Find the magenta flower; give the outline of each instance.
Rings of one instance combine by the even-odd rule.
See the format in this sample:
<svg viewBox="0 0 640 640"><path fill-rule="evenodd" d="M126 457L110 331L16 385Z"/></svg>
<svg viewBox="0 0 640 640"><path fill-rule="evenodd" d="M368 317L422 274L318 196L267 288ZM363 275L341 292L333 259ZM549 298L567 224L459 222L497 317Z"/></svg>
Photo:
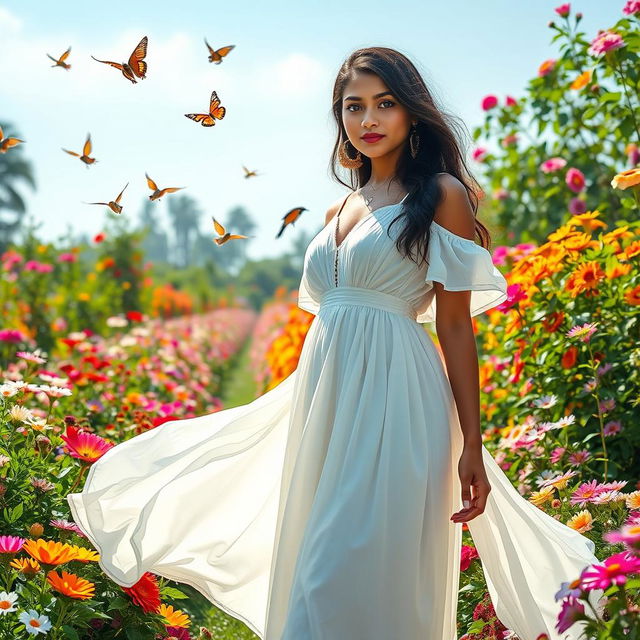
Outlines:
<svg viewBox="0 0 640 640"><path fill-rule="evenodd" d="M555 8L555 12L560 16L563 17L567 17L570 13L570 3L565 3Z"/></svg>
<svg viewBox="0 0 640 640"><path fill-rule="evenodd" d="M66 253L61 253L58 257L59 262L69 262L67 263L77 262L77 257L74 253L68 252Z"/></svg>
<svg viewBox="0 0 640 640"><path fill-rule="evenodd" d="M621 47L625 46L623 38L615 32L603 30L599 30L597 35L591 43L588 52L595 57Z"/></svg>
<svg viewBox="0 0 640 640"><path fill-rule="evenodd" d="M487 110L494 108L498 103L498 98L494 95L491 94L486 96L482 99L481 106L484 111L489 111Z"/></svg>
<svg viewBox="0 0 640 640"><path fill-rule="evenodd" d="M508 95L507 95L505 99L505 105L508 106L515 106L517 103L516 99Z"/></svg>
<svg viewBox="0 0 640 640"><path fill-rule="evenodd" d="M26 340L27 336L20 331L16 329L5 329L0 331L0 342L17 343L22 342Z"/></svg>
<svg viewBox="0 0 640 640"><path fill-rule="evenodd" d="M26 539L17 536L7 535L2 535L0 538L0 553L16 553L20 551Z"/></svg>
<svg viewBox="0 0 640 640"><path fill-rule="evenodd" d="M627 0L627 2L623 9L623 13L627 15L632 15L636 13L640 12L640 0Z"/></svg>
<svg viewBox="0 0 640 640"><path fill-rule="evenodd" d="M570 503L573 505L578 504L583 507L587 503L592 502L592 499L603 490L598 484L598 481L594 479L590 482L581 484L574 492L570 499Z"/></svg>
<svg viewBox="0 0 640 640"><path fill-rule="evenodd" d="M552 450L549 456L550 462L553 464L555 464L559 461L566 450L564 447L556 447L556 448Z"/></svg>
<svg viewBox="0 0 640 640"><path fill-rule="evenodd" d="M579 169L575 168L570 168L567 172L565 178L566 183L569 188L573 191L577 193L581 192L585 187L585 178L583 173Z"/></svg>
<svg viewBox="0 0 640 640"><path fill-rule="evenodd" d="M562 601L562 607L557 620L555 628L560 633L564 632L572 626L576 622L584 618L584 606L578 601L570 598Z"/></svg>
<svg viewBox="0 0 640 640"><path fill-rule="evenodd" d="M483 147L477 147L473 150L472 154L472 158L478 162L482 162L484 158L487 153L487 149Z"/></svg>
<svg viewBox="0 0 640 640"><path fill-rule="evenodd" d="M597 564L587 568L581 573L581 583L584 589L588 591L596 589L606 589L613 585L624 585L627 580L627 574L640 573L640 558L626 551L615 554L604 560L602 564Z"/></svg>
<svg viewBox="0 0 640 640"><path fill-rule="evenodd" d="M570 200L569 205L569 212L573 215L579 215L585 213L587 209L586 203L582 198L575 197Z"/></svg>

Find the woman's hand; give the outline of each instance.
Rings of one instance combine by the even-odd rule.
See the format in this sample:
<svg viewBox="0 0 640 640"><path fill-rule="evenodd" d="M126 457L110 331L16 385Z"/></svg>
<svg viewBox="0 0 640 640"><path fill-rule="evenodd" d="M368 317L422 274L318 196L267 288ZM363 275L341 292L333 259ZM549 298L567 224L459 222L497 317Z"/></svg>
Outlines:
<svg viewBox="0 0 640 640"><path fill-rule="evenodd" d="M491 490L482 458L482 451L481 446L464 446L458 465L458 470L461 486L462 500L466 508L454 513L450 519L455 523L468 521L483 513L486 505L487 498ZM470 490L473 489L473 496Z"/></svg>

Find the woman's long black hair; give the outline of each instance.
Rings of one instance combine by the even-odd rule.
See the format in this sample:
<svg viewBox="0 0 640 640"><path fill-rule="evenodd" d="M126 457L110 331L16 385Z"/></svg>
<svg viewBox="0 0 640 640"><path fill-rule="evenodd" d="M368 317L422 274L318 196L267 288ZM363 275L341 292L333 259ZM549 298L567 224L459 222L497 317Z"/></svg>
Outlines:
<svg viewBox="0 0 640 640"><path fill-rule="evenodd" d="M371 174L371 160L362 153L362 166L349 171L351 184L347 184L339 175L339 148L347 138L342 119L343 99L345 87L355 74L369 73L377 75L417 122L416 126L419 142L416 158L411 157L408 136L398 164L396 176L408 193L404 203L403 212L393 222L405 218L406 222L395 243L401 254L413 258L414 244L422 258L426 262L431 223L442 195L436 176L437 172L446 172L458 178L466 187L475 216L477 214L480 186L468 169L457 137L465 130L458 123L458 118L437 107L424 81L412 62L400 52L387 47L368 47L355 50L341 65L334 84L332 109L338 131L330 163L331 173L338 182L354 190L366 184ZM489 249L491 237L485 226L476 217L475 230L483 247ZM353 157L355 150L348 142L349 156Z"/></svg>

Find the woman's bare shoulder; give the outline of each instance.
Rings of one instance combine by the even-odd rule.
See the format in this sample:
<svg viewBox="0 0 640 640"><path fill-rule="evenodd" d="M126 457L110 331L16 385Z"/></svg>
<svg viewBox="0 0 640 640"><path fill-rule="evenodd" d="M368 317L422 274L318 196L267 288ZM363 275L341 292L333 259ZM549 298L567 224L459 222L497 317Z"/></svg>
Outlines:
<svg viewBox="0 0 640 640"><path fill-rule="evenodd" d="M337 213L342 205L344 201L346 196L342 195L331 204L327 210L325 216L325 226L330 222Z"/></svg>

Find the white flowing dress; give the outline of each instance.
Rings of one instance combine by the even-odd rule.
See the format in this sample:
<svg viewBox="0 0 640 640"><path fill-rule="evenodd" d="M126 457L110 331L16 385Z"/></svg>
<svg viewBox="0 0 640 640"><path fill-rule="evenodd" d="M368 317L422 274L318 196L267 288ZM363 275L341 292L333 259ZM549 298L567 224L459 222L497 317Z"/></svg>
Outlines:
<svg viewBox="0 0 640 640"><path fill-rule="evenodd" d="M432 222L427 267L402 256L393 245L402 221L388 225L403 206L401 202L376 209L355 225L338 248L338 287L334 282L335 218L314 237L306 251L297 304L314 315L295 370L276 387L249 403L202 416L171 421L110 448L90 469L82 492L67 495L74 520L100 553L99 566L118 585L133 586L146 571L192 586L265 640L455 640L462 528L449 517L462 507L457 466L464 441L443 360L421 323L435 320L435 280L450 290L471 290L471 315L479 314L506 300L506 282L483 247ZM580 624L560 636L554 628L560 607L553 597L564 581L574 580L586 565L597 562L592 541L543 512L519 494L484 445L481 450L491 488L484 513L468 522L497 616L523 640L534 640L543 632L552 640L579 639ZM591 602L600 612L602 591L595 591Z"/></svg>

